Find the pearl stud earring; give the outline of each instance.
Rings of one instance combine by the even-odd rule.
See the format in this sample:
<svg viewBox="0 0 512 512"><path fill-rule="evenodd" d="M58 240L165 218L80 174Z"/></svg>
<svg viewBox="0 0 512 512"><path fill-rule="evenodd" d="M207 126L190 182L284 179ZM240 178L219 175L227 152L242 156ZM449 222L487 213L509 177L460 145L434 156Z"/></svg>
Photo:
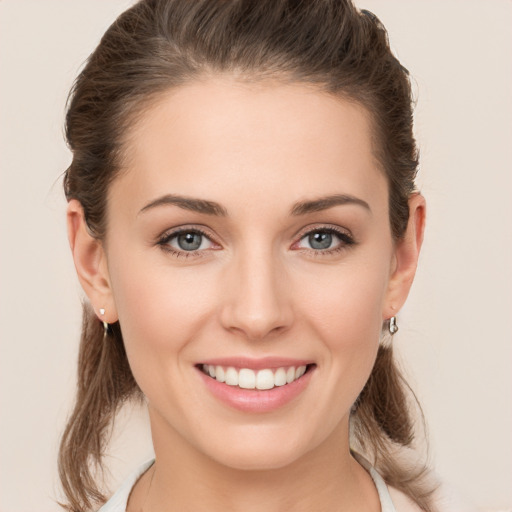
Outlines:
<svg viewBox="0 0 512 512"><path fill-rule="evenodd" d="M392 316L389 321L389 326L388 328L391 335L394 335L399 329L397 323L397 321L396 316Z"/></svg>
<svg viewBox="0 0 512 512"><path fill-rule="evenodd" d="M104 320L102 321L104 330L104 335L105 337L108 336L109 332L109 324L105 321ZM105 308L100 308L99 311L100 315L103 317L106 311Z"/></svg>

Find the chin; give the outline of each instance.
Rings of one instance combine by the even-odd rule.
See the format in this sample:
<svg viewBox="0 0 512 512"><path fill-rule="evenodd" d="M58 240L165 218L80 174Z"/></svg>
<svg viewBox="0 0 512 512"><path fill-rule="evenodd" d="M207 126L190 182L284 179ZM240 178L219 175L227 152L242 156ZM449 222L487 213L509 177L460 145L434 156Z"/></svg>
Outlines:
<svg viewBox="0 0 512 512"><path fill-rule="evenodd" d="M231 436L223 442L211 444L209 447L203 446L201 451L207 454L217 463L235 470L248 471L261 471L278 470L293 464L316 447L316 440L311 438L310 434L303 431L304 436L301 438L290 436L290 430L288 427L285 432L266 431L260 432L256 429L251 428L252 432Z"/></svg>
<svg viewBox="0 0 512 512"><path fill-rule="evenodd" d="M257 454L251 451L237 452L230 450L215 458L216 462L231 469L241 471L267 471L278 470L288 466L297 461L299 455L296 451L290 452L286 452L282 451L278 453L267 450L258 450Z"/></svg>

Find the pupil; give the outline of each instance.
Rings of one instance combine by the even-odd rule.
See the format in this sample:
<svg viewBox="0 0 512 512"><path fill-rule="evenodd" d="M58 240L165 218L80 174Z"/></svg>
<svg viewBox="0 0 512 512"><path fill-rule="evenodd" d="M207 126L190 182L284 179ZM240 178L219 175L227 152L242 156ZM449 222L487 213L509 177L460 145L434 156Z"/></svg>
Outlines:
<svg viewBox="0 0 512 512"><path fill-rule="evenodd" d="M202 235L197 233L186 233L178 236L178 244L180 249L188 251L196 250L200 247L201 243Z"/></svg>
<svg viewBox="0 0 512 512"><path fill-rule="evenodd" d="M325 232L318 232L309 236L309 240L310 246L314 249L326 249L330 247L332 243L332 234Z"/></svg>

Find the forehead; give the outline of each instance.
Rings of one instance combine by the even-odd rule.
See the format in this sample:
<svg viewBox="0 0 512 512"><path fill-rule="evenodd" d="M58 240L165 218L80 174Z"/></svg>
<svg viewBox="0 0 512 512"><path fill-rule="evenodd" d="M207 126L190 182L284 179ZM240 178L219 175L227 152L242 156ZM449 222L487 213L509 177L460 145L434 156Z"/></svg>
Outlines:
<svg viewBox="0 0 512 512"><path fill-rule="evenodd" d="M259 192L270 201L275 195L285 200L284 191L296 200L305 196L323 195L335 192L369 197L387 190L386 182L373 152L370 116L364 108L357 103L330 95L315 87L302 84L249 83L227 78L215 78L192 83L163 93L153 101L132 126L124 143L126 168L118 180L130 187L134 200L140 202L163 193L175 193L208 199L208 195L214 194L217 201L230 193L247 194L247 190L253 191L255 199Z"/></svg>

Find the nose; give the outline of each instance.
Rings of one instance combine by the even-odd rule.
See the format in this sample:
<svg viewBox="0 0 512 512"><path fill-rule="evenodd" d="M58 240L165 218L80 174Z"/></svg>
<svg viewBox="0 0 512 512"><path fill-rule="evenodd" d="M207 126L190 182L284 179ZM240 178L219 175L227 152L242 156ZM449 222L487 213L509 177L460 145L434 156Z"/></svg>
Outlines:
<svg viewBox="0 0 512 512"><path fill-rule="evenodd" d="M242 335L249 340L263 340L271 335L283 332L291 326L293 319L293 311L291 302L288 292L286 272L279 260L270 250L256 252L248 250L232 261L225 277L222 293L222 301L221 322L224 328L232 332Z"/></svg>

